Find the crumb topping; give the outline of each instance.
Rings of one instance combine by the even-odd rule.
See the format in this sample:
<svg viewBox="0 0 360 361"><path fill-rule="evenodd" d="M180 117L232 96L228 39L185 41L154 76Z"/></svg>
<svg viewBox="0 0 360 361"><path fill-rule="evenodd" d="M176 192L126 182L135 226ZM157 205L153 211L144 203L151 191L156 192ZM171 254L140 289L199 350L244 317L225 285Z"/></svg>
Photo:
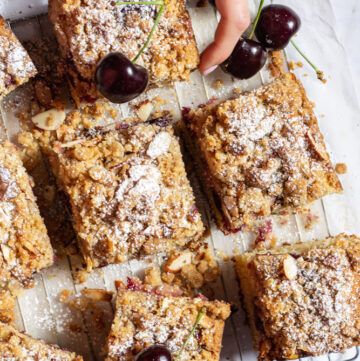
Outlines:
<svg viewBox="0 0 360 361"><path fill-rule="evenodd" d="M36 74L36 69L29 56L4 19L0 15L0 97L4 96L15 88L15 87L24 83L30 78Z"/></svg>
<svg viewBox="0 0 360 361"><path fill-rule="evenodd" d="M52 264L53 258L53 253L45 226L38 210L30 183L30 180L20 160L19 155L14 145L6 141L0 145L0 228L1 232L0 259L0 282L6 282L11 279L15 279L24 282L30 277L32 273Z"/></svg>
<svg viewBox="0 0 360 361"><path fill-rule="evenodd" d="M147 254L172 249L177 246L184 246L193 240L195 245L204 232L200 215L195 206L193 193L186 175L178 141L173 134L172 127L161 127L154 124L141 124L109 131L92 127L81 130L77 129L75 124L69 125L69 120L77 118L73 113L68 119L56 132L56 138L48 138L45 131L40 141L44 150L47 155L62 191L67 195L80 245L89 267L95 267L109 263L121 262L143 253Z"/></svg>
<svg viewBox="0 0 360 361"><path fill-rule="evenodd" d="M194 134L203 159L211 187L220 199L222 211L229 228L235 229L245 225L252 225L258 216L266 216L285 208L296 209L327 194L341 191L341 185L332 167L326 148L310 103L306 97L301 85L292 74L288 73L273 83L251 92L245 93L239 97L216 106L210 106L189 112L185 117L189 128Z"/></svg>
<svg viewBox="0 0 360 361"><path fill-rule="evenodd" d="M179 360L219 360L224 321L230 315L230 307L226 303L218 301L210 302L197 297L193 299L182 297L164 297L144 292L119 290L116 305L117 309L107 345L108 353L107 361L118 360L132 360L134 355L146 347L155 344L163 344L167 346L175 358L188 336L202 307L206 308L206 314L201 320L194 334Z"/></svg>
<svg viewBox="0 0 360 361"><path fill-rule="evenodd" d="M82 87L86 88L86 84L79 85L84 79L88 83L87 87L91 89L89 95L96 97L93 81L96 65L107 53L119 51L130 59L134 58L146 41L155 20L159 7L154 5L116 5L113 1L107 0L79 2L52 0L50 4L50 14L59 42L63 48L64 55L67 59L67 66L78 90ZM149 45L142 55L139 63L147 68L152 83L161 83L188 79L190 71L196 68L199 58L189 16L185 8L185 1L171 0L167 5Z"/></svg>
<svg viewBox="0 0 360 361"><path fill-rule="evenodd" d="M353 244L349 242L340 246L336 244L327 248L317 248L311 249L301 254L257 254L248 266L254 271L255 283L255 293L254 300L258 331L261 332L263 345L259 348L269 348L270 358L290 358L311 355L318 355L331 352L340 352L360 342L360 306L359 302L360 296L359 252L360 248L359 240L355 240Z"/></svg>
<svg viewBox="0 0 360 361"><path fill-rule="evenodd" d="M50 360L55 361L83 361L82 357L75 354L69 351L63 350L54 345L46 345L43 341L35 339L19 331L12 326L0 322L0 356L1 360L14 361L26 360L29 361L46 361Z"/></svg>

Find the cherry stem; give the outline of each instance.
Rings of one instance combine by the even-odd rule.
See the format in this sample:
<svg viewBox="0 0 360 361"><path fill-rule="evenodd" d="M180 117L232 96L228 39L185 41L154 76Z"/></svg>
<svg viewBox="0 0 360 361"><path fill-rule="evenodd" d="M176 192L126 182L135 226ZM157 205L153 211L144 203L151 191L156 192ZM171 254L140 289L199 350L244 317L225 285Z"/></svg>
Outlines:
<svg viewBox="0 0 360 361"><path fill-rule="evenodd" d="M131 1L117 2L116 5L164 5L164 2L161 0L157 1Z"/></svg>
<svg viewBox="0 0 360 361"><path fill-rule="evenodd" d="M204 315L206 313L206 309L202 307L199 313L191 331L185 342L181 348L176 358L175 357L175 361L177 361L180 359L181 355L185 349L190 340L194 333L201 319Z"/></svg>
<svg viewBox="0 0 360 361"><path fill-rule="evenodd" d="M324 81L324 73L315 66L310 60L300 49L293 40L290 40L291 43L295 48L298 52L308 63L315 71L319 80Z"/></svg>
<svg viewBox="0 0 360 361"><path fill-rule="evenodd" d="M132 63L136 63L136 62L148 45L158 24L160 20L161 16L164 11L166 7L165 3L162 0L161 4L162 2L160 9L154 22L153 26L147 39L145 43L136 56L132 61ZM138 4L140 3L138 2L134 2Z"/></svg>
<svg viewBox="0 0 360 361"><path fill-rule="evenodd" d="M251 39L252 39L253 36L259 19L264 2L264 0L261 0L259 6L258 10L253 26L250 34L248 38Z"/></svg>

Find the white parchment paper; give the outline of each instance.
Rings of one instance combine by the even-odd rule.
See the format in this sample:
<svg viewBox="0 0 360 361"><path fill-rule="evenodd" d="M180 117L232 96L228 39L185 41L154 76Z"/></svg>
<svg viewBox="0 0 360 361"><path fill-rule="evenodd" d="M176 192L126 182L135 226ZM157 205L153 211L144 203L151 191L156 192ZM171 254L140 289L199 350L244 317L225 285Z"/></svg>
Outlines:
<svg viewBox="0 0 360 361"><path fill-rule="evenodd" d="M291 0L279 1L296 9L302 20L302 27L296 39L297 43L319 68L325 72L328 81L325 85L317 80L312 70L289 44L286 50L287 59L304 63L304 67L294 70L303 83L310 99L316 103L316 113L333 161L347 163L348 173L340 176L344 189L344 194L326 197L312 206L312 211L318 215L320 221L310 230L306 228L304 220L298 216L292 216L287 225L280 226L274 218L274 230L279 241L295 242L327 237L342 232L360 234L360 108L356 98L345 52L336 35L334 17L329 0L305 1ZM149 263L135 260L119 265L112 265L95 271L83 285L74 285L71 276L71 269L76 267L77 260L71 257L67 259L58 259L55 265L36 277L35 288L26 291L17 301L18 326L34 336L73 350L83 355L86 360L102 360L100 349L105 335L91 327L91 314L71 310L58 299L59 292L65 288L77 293L84 287L114 289L114 279L125 280L128 275L140 275ZM175 116L180 116L179 110L184 106L195 107L213 97L224 99L231 95L234 88L239 87L246 91L256 88L269 81L269 74L265 69L251 79L244 81L235 80L218 69L205 79L197 71L192 74L190 83L176 83L173 88L152 90L146 96L159 95L169 101L168 107L174 111ZM256 353L252 351L252 344L244 313L240 310L226 323L221 360L246 361L256 360ZM249 233L225 237L214 225L205 200L200 208L211 231L208 241L215 252L231 257L235 251L244 252L248 247L253 235ZM190 0L189 7L196 38L200 51L212 40L219 16L211 6L196 9L196 0ZM47 0L0 0L0 14L13 20L45 13L47 8ZM215 296L239 304L239 292L232 263L217 257L223 272L221 280L214 287ZM14 24L17 35L23 40L39 37L46 26L38 17ZM19 109L7 109L2 106L1 113L10 138L14 139L19 128L15 114ZM325 361L346 360L356 355L353 348L344 355L326 355L316 359ZM87 326L90 332L73 334L64 326L68 321ZM251 15L255 15L258 4L258 0L249 0ZM110 322L113 310L109 304L104 311L105 318ZM216 79L222 79L225 85L220 91L212 85ZM120 107L124 117L128 114L129 108L125 105ZM159 264L160 258L153 257L152 264ZM26 90L18 95L26 99Z"/></svg>

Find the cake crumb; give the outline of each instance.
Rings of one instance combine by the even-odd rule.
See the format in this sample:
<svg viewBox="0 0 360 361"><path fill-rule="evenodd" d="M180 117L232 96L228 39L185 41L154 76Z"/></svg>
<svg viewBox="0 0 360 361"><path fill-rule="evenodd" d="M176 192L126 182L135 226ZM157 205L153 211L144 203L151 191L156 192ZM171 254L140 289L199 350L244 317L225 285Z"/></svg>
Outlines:
<svg viewBox="0 0 360 361"><path fill-rule="evenodd" d="M213 84L214 88L219 89L221 89L224 85L224 84L223 80L219 79L216 79Z"/></svg>
<svg viewBox="0 0 360 361"><path fill-rule="evenodd" d="M70 290L66 289L62 290L59 294L59 301L63 303L67 303L71 294Z"/></svg>
<svg viewBox="0 0 360 361"><path fill-rule="evenodd" d="M335 165L335 169L336 173L341 174L346 174L347 172L347 167L345 163L338 163Z"/></svg>

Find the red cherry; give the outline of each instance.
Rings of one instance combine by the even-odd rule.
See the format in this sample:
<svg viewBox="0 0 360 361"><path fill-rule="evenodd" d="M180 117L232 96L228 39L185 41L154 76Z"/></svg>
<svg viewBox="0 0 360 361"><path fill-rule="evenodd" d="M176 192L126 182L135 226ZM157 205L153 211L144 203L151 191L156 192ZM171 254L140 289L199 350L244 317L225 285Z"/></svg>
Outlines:
<svg viewBox="0 0 360 361"><path fill-rule="evenodd" d="M251 77L257 73L264 65L266 61L266 51L260 43L253 40L247 39L240 39L236 45L231 55L221 66L223 70L231 74L235 77L241 79L247 79Z"/></svg>
<svg viewBox="0 0 360 361"><path fill-rule="evenodd" d="M170 352L165 345L154 344L146 348L138 354L136 355L135 360L136 361L173 361L172 356Z"/></svg>
<svg viewBox="0 0 360 361"><path fill-rule="evenodd" d="M101 60L96 69L95 76L95 83L98 90L104 97L115 103L125 103L135 98L145 91L148 84L148 75L146 69L136 64L134 64L125 56L122 53L116 52L114 53L110 53Z"/></svg>
<svg viewBox="0 0 360 361"><path fill-rule="evenodd" d="M273 4L266 6L262 9L255 31L256 37L264 47L274 50L284 49L289 42L292 36L299 30L301 23L299 16L290 8L286 6Z"/></svg>

